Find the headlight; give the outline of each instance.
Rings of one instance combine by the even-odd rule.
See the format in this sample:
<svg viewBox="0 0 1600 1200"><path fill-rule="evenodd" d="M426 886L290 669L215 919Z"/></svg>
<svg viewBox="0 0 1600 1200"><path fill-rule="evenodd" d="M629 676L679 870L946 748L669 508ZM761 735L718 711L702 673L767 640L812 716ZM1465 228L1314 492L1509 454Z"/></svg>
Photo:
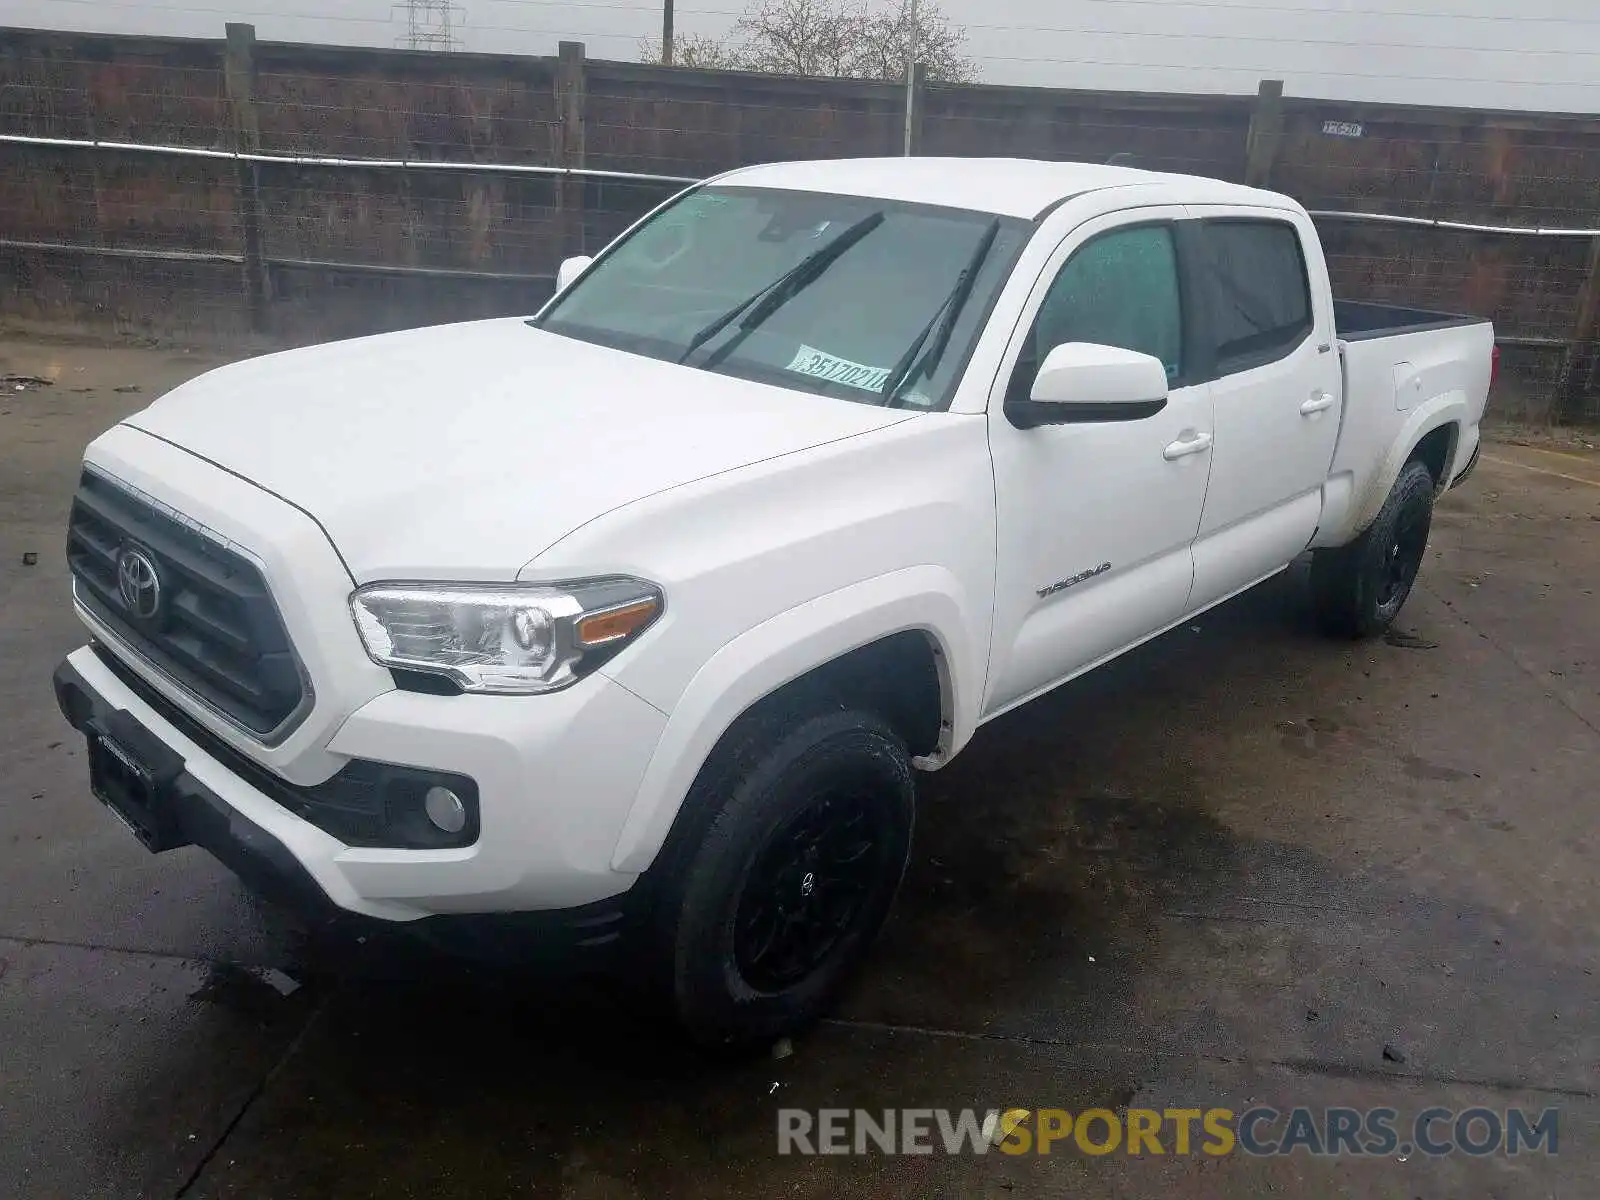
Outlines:
<svg viewBox="0 0 1600 1200"><path fill-rule="evenodd" d="M352 613L369 655L382 666L444 675L469 692L526 694L556 690L567 685L643 631L663 610L663 596L655 586L631 578L609 578L558 585L373 584L359 589L351 596Z"/></svg>

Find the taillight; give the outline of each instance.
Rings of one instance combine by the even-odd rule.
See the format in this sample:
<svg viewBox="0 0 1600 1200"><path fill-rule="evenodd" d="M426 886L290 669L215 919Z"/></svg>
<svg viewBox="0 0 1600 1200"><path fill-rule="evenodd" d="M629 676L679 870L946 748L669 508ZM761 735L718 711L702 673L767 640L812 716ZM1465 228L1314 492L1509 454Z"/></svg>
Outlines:
<svg viewBox="0 0 1600 1200"><path fill-rule="evenodd" d="M1490 388L1493 389L1497 383L1500 372L1501 360L1501 348L1497 343L1492 347L1491 366Z"/></svg>

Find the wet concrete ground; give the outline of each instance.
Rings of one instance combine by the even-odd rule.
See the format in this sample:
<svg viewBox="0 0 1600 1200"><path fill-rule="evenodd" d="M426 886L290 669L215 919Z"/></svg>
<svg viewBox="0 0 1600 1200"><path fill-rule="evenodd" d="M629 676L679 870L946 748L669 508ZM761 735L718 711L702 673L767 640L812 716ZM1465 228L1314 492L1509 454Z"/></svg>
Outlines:
<svg viewBox="0 0 1600 1200"><path fill-rule="evenodd" d="M81 640L66 603L61 530L83 442L209 360L190 355L0 342L0 372L51 375L56 386L0 393L0 981L0 1197L700 1197L789 1196L1560 1197L1592 1195L1599 1164L1600 1013L1595 765L1600 747L1600 458L1498 444L1438 515L1426 571L1395 638L1352 647L1311 633L1298 571L993 725L947 771L924 779L915 863L894 922L840 1012L781 1060L712 1065L685 1054L631 1016L623 998L597 986L533 983L383 941L331 942L256 902L200 851L150 857L88 796L82 746L53 709L48 673ZM777 1108L1245 1108L1390 1105L1407 1120L1425 1107L1560 1108L1560 1154L1280 1158L1106 1155L778 1157Z"/></svg>

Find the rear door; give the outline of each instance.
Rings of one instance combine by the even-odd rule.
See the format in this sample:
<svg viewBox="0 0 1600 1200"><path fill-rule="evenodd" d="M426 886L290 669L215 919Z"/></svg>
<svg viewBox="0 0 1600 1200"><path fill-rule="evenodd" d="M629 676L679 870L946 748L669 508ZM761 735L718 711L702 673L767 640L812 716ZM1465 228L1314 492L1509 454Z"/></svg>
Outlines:
<svg viewBox="0 0 1600 1200"><path fill-rule="evenodd" d="M1202 608L1280 569L1307 547L1321 517L1322 493L1338 437L1342 391L1326 266L1310 219L1286 210L1190 206L1199 221L1196 254L1215 427L1210 479L1195 549L1195 582L1189 608Z"/></svg>

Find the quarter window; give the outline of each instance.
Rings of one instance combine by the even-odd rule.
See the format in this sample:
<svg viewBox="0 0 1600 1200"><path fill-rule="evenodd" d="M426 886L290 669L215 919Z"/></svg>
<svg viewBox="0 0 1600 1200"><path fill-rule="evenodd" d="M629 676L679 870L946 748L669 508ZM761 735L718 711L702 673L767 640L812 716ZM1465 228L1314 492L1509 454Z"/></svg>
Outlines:
<svg viewBox="0 0 1600 1200"><path fill-rule="evenodd" d="M1226 220L1206 222L1200 246L1213 299L1208 308L1218 374L1225 374L1268 363L1285 356L1306 338L1313 326L1309 281L1299 235L1292 225L1275 221Z"/></svg>
<svg viewBox="0 0 1600 1200"><path fill-rule="evenodd" d="M1123 228L1105 233L1082 245L1065 264L1047 292L1011 380L1011 397L1025 399L1046 356L1055 347L1072 341L1108 345L1149 354L1163 362L1170 382L1180 377L1183 367L1183 328L1176 249L1172 229L1165 224Z"/></svg>

